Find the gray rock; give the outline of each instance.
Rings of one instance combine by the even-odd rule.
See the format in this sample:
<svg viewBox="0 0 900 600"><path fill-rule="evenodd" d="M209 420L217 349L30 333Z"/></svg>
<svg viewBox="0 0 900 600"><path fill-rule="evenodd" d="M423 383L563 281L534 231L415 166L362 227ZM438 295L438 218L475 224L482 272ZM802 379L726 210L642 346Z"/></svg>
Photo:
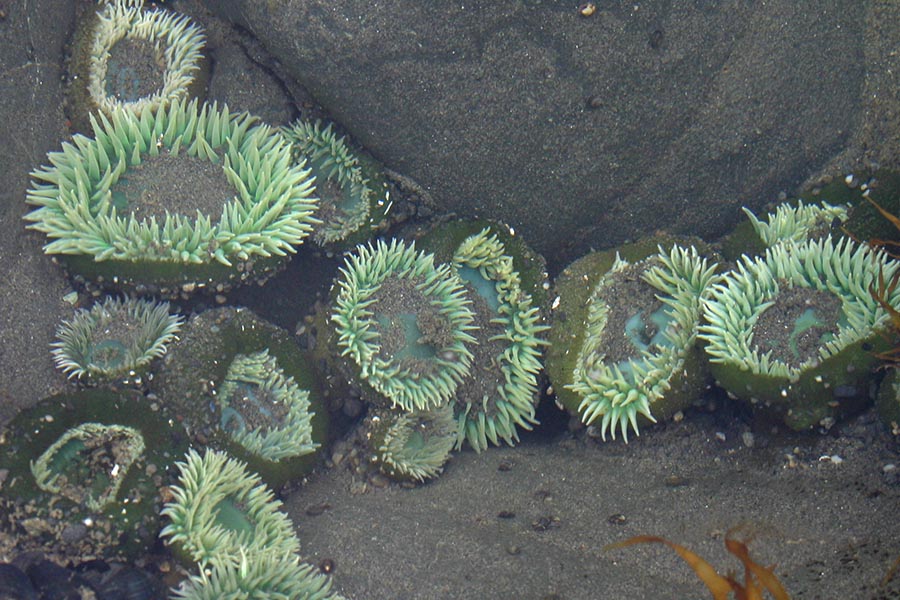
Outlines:
<svg viewBox="0 0 900 600"><path fill-rule="evenodd" d="M840 151L862 118L865 12L854 2L811 3L787 1L602 2L593 16L582 17L575 3L503 2L420 2L416 0L267 2L253 0L216 0L207 6L253 33L352 135L390 167L418 181L429 190L443 210L507 220L557 267L593 247L607 247L661 228L680 233L719 234L741 219L740 205L757 208L784 189L793 190Z"/></svg>
<svg viewBox="0 0 900 600"><path fill-rule="evenodd" d="M21 2L0 2L4 14L0 22L0 139L4 141L0 155L0 263L4 266L0 289L0 422L7 420L18 410L46 395L66 379L53 368L49 346L60 318L71 316L73 308L61 299L68 289L62 270L40 251L46 237L26 230L21 217L30 209L25 203L25 192L29 184L29 172L47 162L46 152L60 150L61 142L67 135L63 113L62 64L63 48L74 21L74 3L55 0L29 0Z"/></svg>

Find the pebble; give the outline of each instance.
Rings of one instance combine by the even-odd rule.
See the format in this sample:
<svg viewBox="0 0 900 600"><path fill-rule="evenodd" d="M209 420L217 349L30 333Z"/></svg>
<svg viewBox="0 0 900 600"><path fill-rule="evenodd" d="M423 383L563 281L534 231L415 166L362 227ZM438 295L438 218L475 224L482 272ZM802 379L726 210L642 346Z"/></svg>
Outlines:
<svg viewBox="0 0 900 600"><path fill-rule="evenodd" d="M82 523L75 523L69 525L64 528L60 535L62 541L68 544L72 544L78 542L86 536L88 532L88 528Z"/></svg>
<svg viewBox="0 0 900 600"><path fill-rule="evenodd" d="M753 448L755 444L755 435L751 432L747 431L742 433L742 441L745 447L749 448Z"/></svg>

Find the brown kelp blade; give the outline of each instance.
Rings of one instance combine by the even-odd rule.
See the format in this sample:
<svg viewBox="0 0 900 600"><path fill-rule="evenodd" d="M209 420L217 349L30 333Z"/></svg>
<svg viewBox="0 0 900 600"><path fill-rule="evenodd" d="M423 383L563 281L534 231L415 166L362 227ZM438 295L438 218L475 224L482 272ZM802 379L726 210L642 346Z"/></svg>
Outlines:
<svg viewBox="0 0 900 600"><path fill-rule="evenodd" d="M789 596L771 568L760 565L751 559L746 544L730 537L731 532L725 536L726 549L739 559L745 567L745 579L747 596L748 600L762 599L761 593L754 580L754 576L766 590L777 600L790 600Z"/></svg>
<svg viewBox="0 0 900 600"><path fill-rule="evenodd" d="M661 537L646 535L640 535L609 545L606 549L622 548L641 543L658 543L666 545L676 552L693 570L713 595L713 600L727 600L730 592L737 591L734 582L718 574L712 565L693 552L682 546Z"/></svg>

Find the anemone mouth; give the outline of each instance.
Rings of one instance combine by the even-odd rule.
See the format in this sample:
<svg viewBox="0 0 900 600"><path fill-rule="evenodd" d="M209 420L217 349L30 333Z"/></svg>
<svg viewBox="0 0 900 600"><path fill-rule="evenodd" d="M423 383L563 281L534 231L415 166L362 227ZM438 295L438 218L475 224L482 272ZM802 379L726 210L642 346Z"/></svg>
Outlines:
<svg viewBox="0 0 900 600"><path fill-rule="evenodd" d="M93 511L100 511L114 501L126 474L131 467L141 456L144 450L144 439L140 432L133 428L119 425L105 425L98 423L84 423L68 430L53 443L30 467L39 489L62 496Z"/></svg>
<svg viewBox="0 0 900 600"><path fill-rule="evenodd" d="M139 116L127 109L115 109L110 116L92 117L93 139L77 134L71 143L64 143L62 151L48 154L51 165L32 172L32 185L26 200L37 208L26 215L30 228L43 232L52 240L44 246L45 253L90 256L96 261L119 261L197 265L218 263L227 267L256 258L284 257L294 252L312 228L317 201L312 195L312 177L302 164L293 164L288 141L267 126L254 126L254 118L245 113L237 115L215 105L176 101L157 111L145 111ZM199 187L184 183L202 178ZM186 206L196 211L195 217L188 216ZM193 174L185 178L184 169Z"/></svg>
<svg viewBox="0 0 900 600"><path fill-rule="evenodd" d="M798 243L777 244L769 248L764 256L754 259L746 258L720 283L713 286L710 297L704 301L704 320L700 337L706 341L706 351L713 363L734 366L751 373L795 380L802 374L851 345L870 338L886 325L889 315L869 291L880 276L889 281L899 267L884 254L845 238L835 242L829 237ZM784 340L788 350L776 351L767 335ZM900 292L894 289L889 300L893 306L900 302ZM784 334L775 335L775 329L780 329Z"/></svg>
<svg viewBox="0 0 900 600"><path fill-rule="evenodd" d="M360 377L391 402L407 410L429 408L445 403L470 371L472 354L467 345L475 340L470 334L473 318L460 281L447 265L435 266L433 256L417 252L414 247L393 239L389 245L380 240L373 245L358 247L356 254L350 255L341 271L338 294L332 316L343 355L350 356L359 368Z"/></svg>
<svg viewBox="0 0 900 600"><path fill-rule="evenodd" d="M323 127L321 121L307 121L300 119L283 129L284 134L293 144L293 153L297 160L306 161L316 179L316 192L319 198L319 211L317 215L321 223L315 227L312 236L316 243L323 245L344 240L368 224L374 192L364 174L359 160L350 148L345 138L337 135L330 124Z"/></svg>
<svg viewBox="0 0 900 600"><path fill-rule="evenodd" d="M242 550L271 550L286 553L293 553L299 551L299 544L288 517L278 510L281 504L257 476L247 472L244 464L222 452L207 450L202 457L191 449L183 463L177 463L181 474L178 486L172 488L174 500L168 503L161 513L171 520L159 535L169 538L169 542L180 546L193 560L201 563L212 562L237 554Z"/></svg>
<svg viewBox="0 0 900 600"><path fill-rule="evenodd" d="M175 339L183 321L181 317L169 314L169 304L143 300L108 298L87 310L79 310L71 320L63 322L57 332L58 341L52 343L52 352L56 365L71 378L90 378L107 379L130 376L148 366L152 360L164 354L169 343Z"/></svg>
<svg viewBox="0 0 900 600"><path fill-rule="evenodd" d="M439 476L457 440L457 429L452 407L448 404L434 409L397 413L382 411L372 416L369 421L370 438L373 442L373 459L384 473L395 479L421 481Z"/></svg>
<svg viewBox="0 0 900 600"><path fill-rule="evenodd" d="M186 16L161 9L144 10L139 1L115 0L106 4L97 14L98 21L91 46L88 85L88 92L93 102L103 113L112 114L116 109L127 108L139 115L146 110L155 110L165 103L185 98L199 68L206 39L202 29Z"/></svg>
<svg viewBox="0 0 900 600"><path fill-rule="evenodd" d="M599 418L602 440L609 432L614 439L618 429L627 443L629 427L638 435L638 414L655 423L651 407L671 390L673 378L682 372L687 355L692 351L698 331L701 301L716 278L716 265L708 265L695 249L673 246L669 253L660 248L658 253L637 263L629 263L618 257L608 273L602 277L589 298L585 337L577 359L572 381L567 387L582 398L578 410L585 424L589 425Z"/></svg>
<svg viewBox="0 0 900 600"><path fill-rule="evenodd" d="M531 296L522 290L519 275L504 245L489 227L464 239L453 254L452 265L468 290L476 326L473 333L478 343L473 347L472 373L456 390L454 402L458 431L457 449L466 441L478 452L487 448L489 442L497 446L502 442L512 445L518 441L518 427L528 430L536 423L537 375L541 369L541 347L546 343L539 337L548 328L540 323L540 311L533 306Z"/></svg>
<svg viewBox="0 0 900 600"><path fill-rule="evenodd" d="M300 388L278 365L277 359L264 350L247 355L239 354L234 357L217 396L221 413L220 426L230 438L251 453L271 462L302 456L315 451L320 445L312 440L312 431L309 392Z"/></svg>

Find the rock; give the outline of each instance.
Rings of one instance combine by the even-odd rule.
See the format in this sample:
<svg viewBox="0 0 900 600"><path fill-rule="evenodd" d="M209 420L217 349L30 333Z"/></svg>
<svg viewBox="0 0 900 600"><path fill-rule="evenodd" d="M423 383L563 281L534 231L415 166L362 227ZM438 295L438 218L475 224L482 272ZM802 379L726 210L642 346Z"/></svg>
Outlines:
<svg viewBox="0 0 900 600"><path fill-rule="evenodd" d="M739 206L759 207L785 189L793 190L840 151L862 118L866 12L847 0L817 8L778 0L761 5L735 1L604 3L587 19L573 5L527 2L420 3L414 0L278 3L243 0L206 1L208 8L254 33L290 75L299 80L350 134L391 168L421 183L444 210L508 221L556 268L591 248L609 247L662 227L676 233L717 235L742 218Z"/></svg>

